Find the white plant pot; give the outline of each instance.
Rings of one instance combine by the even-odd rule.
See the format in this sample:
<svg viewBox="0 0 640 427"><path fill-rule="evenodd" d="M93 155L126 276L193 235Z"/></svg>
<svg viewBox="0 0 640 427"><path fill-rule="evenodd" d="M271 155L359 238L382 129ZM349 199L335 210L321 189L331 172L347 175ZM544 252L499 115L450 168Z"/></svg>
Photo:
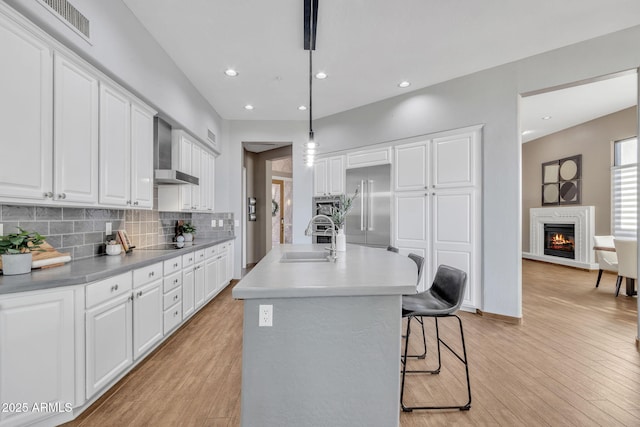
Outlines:
<svg viewBox="0 0 640 427"><path fill-rule="evenodd" d="M192 242L193 240L193 234L191 233L182 233L185 242Z"/></svg>
<svg viewBox="0 0 640 427"><path fill-rule="evenodd" d="M24 253L22 254L3 254L2 259L3 275L16 275L30 273L31 269L32 261L32 253Z"/></svg>
<svg viewBox="0 0 640 427"><path fill-rule="evenodd" d="M119 244L115 245L106 245L106 251L107 255L119 255L121 252L122 248L123 247Z"/></svg>
<svg viewBox="0 0 640 427"><path fill-rule="evenodd" d="M346 251L346 236L344 232L343 228L339 228L336 237L336 250L342 252Z"/></svg>

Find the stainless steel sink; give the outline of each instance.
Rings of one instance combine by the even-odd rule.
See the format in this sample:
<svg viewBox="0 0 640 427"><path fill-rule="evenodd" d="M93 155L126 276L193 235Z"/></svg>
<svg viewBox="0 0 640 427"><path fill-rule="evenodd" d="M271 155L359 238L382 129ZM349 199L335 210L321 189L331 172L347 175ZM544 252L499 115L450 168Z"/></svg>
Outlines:
<svg viewBox="0 0 640 427"><path fill-rule="evenodd" d="M325 252L315 251L293 251L283 253L280 262L290 263L291 262L329 262L329 254Z"/></svg>

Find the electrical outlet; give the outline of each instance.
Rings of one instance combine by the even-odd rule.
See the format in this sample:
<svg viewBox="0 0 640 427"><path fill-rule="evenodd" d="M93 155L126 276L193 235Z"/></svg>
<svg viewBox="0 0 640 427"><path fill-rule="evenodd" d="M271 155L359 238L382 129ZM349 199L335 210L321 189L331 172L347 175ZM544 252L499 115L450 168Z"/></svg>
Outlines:
<svg viewBox="0 0 640 427"><path fill-rule="evenodd" d="M273 327L273 305L259 305L259 327Z"/></svg>
<svg viewBox="0 0 640 427"><path fill-rule="evenodd" d="M238 221L237 218L234 222L235 227L239 227L240 225L239 219Z"/></svg>
<svg viewBox="0 0 640 427"><path fill-rule="evenodd" d="M112 223L109 222L105 224L105 233L107 236L112 234Z"/></svg>
<svg viewBox="0 0 640 427"><path fill-rule="evenodd" d="M218 225L219 227L223 227L224 222L223 221L221 218L219 221L218 219Z"/></svg>
<svg viewBox="0 0 640 427"><path fill-rule="evenodd" d="M216 225L216 220L211 220L211 227L215 227Z"/></svg>

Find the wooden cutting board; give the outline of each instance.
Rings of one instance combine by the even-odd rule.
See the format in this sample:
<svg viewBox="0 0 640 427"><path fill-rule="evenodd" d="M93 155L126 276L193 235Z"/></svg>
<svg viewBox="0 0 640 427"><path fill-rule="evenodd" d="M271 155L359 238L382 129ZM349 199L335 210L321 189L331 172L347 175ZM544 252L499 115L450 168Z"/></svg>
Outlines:
<svg viewBox="0 0 640 427"><path fill-rule="evenodd" d="M48 243L44 242L39 248L44 250L44 252L33 252L32 259L34 264L39 268L47 268L59 266L71 260L70 253L60 253ZM0 269L2 269L2 262L0 256Z"/></svg>

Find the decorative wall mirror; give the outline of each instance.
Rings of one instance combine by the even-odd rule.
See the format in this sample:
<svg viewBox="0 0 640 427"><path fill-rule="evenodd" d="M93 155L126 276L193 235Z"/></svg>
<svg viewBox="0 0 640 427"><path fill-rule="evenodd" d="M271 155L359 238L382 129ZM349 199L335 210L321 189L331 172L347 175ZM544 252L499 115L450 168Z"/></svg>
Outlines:
<svg viewBox="0 0 640 427"><path fill-rule="evenodd" d="M549 205L581 204L581 164L582 154L548 162L542 164L542 206Z"/></svg>

